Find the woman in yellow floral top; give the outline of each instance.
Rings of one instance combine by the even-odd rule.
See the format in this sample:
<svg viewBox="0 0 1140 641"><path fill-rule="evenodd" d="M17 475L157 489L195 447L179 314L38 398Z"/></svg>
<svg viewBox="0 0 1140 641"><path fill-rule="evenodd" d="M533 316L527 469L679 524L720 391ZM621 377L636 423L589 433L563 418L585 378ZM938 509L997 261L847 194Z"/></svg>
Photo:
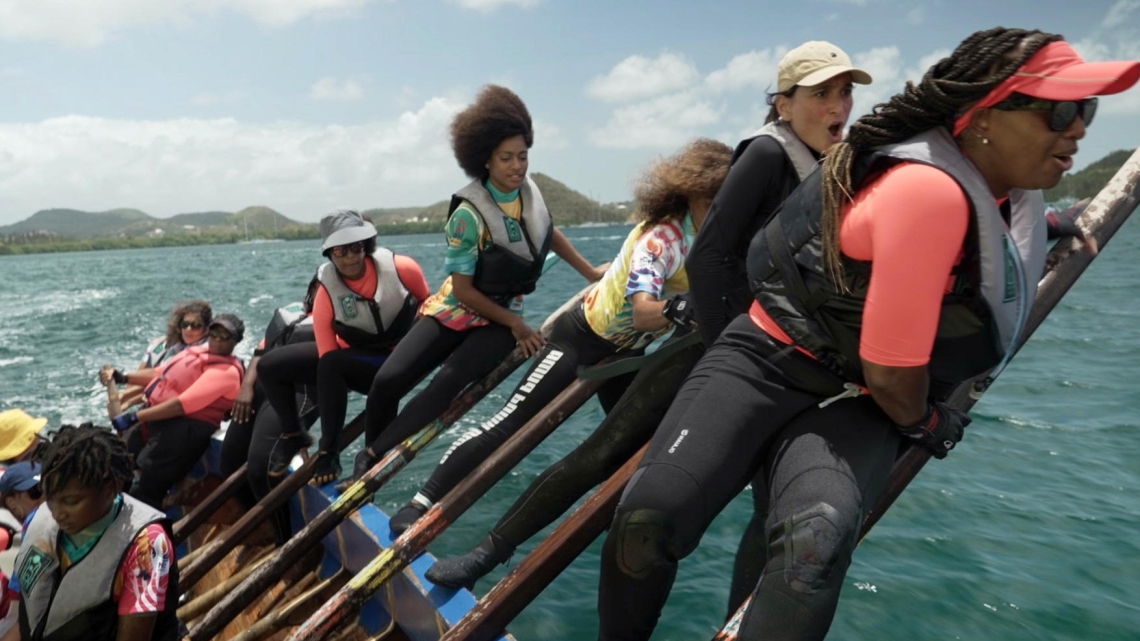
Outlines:
<svg viewBox="0 0 1140 641"><path fill-rule="evenodd" d="M526 107L516 94L501 86L487 85L473 104L457 115L451 126L452 146L459 165L473 181L453 195L446 230L447 244L444 269L448 276L441 288L420 307L421 316L378 371L368 394L366 430L367 446L357 455L352 477L338 486L342 489L369 469L385 452L438 417L465 386L485 375L517 345L530 357L542 349L545 340L522 320L522 297L534 290L548 252L552 251L591 282L600 278L605 269L593 267L555 227L537 186L527 176L529 148L533 145L533 125ZM397 415L398 404L423 376L439 365L440 369L426 388L409 401Z"/></svg>
<svg viewBox="0 0 1140 641"><path fill-rule="evenodd" d="M688 288L683 259L729 166L732 149L719 142L701 138L671 157L657 163L646 173L637 189L640 222L630 233L613 263L579 308L555 321L550 339L502 409L489 420L465 433L449 450L420 492L391 519L392 531L401 533L570 384L576 377L579 366L588 366L616 353L635 354L678 325L692 330L692 317L684 298ZM607 412L618 401L633 374L609 380L599 391L599 400Z"/></svg>

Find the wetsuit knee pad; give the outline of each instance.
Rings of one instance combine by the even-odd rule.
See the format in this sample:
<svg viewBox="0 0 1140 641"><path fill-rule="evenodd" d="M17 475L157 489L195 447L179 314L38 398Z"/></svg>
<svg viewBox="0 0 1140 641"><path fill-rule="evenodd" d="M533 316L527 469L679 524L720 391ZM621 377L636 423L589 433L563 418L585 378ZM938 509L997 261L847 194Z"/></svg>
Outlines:
<svg viewBox="0 0 1140 641"><path fill-rule="evenodd" d="M653 509L637 509L628 511L619 511L614 522L613 531L618 543L615 550L617 567L625 574L635 579L645 579L657 569L674 565L677 560L674 541L675 528L671 517L665 512Z"/></svg>
<svg viewBox="0 0 1140 641"><path fill-rule="evenodd" d="M768 531L770 569L780 569L787 585L796 591L810 595L825 588L832 571L841 559L848 558L851 550L851 532L841 512L829 504L820 502L789 517Z"/></svg>

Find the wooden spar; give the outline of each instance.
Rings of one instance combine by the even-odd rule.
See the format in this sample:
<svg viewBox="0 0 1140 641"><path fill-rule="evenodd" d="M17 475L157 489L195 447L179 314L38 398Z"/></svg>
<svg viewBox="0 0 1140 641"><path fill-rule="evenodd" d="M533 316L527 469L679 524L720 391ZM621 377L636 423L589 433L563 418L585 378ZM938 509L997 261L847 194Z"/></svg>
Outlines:
<svg viewBox="0 0 1140 641"><path fill-rule="evenodd" d="M107 405L108 418L112 419L122 413L120 394L117 385L113 379L109 376L104 384L108 398ZM103 364L103 371L113 371L114 368L108 364Z"/></svg>
<svg viewBox="0 0 1140 641"><path fill-rule="evenodd" d="M193 641L206 641L218 633L239 613L278 579L286 569L360 507L368 502L381 487L439 435L461 417L516 369L527 360L517 346L506 358L481 380L468 386L439 418L391 450L359 480L344 491L337 500L293 536L279 551L276 557L252 575L204 617L199 625L190 630L189 638ZM576 307L589 289L588 286L565 303L547 319L539 330L544 336L548 335L555 320Z"/></svg>
<svg viewBox="0 0 1140 641"><path fill-rule="evenodd" d="M1140 148L1137 148L1076 221L1078 226L1102 250L1140 203ZM1073 238L1060 240L1047 255L1044 275L1041 279L1025 330L1015 352L1020 349L1092 262L1095 256L1081 240ZM860 536L860 541L878 521L932 456L925 448L911 445L896 460L885 489L865 518ZM985 390L976 388L973 381L966 381L955 390L949 401L952 406L968 411L981 397ZM731 641L736 640L738 630L752 598L748 598L712 640Z"/></svg>
<svg viewBox="0 0 1140 641"><path fill-rule="evenodd" d="M287 641L322 641L359 612L363 604L394 576L400 572L426 549L430 543L597 391L604 381L577 379L531 419L515 434L496 450L397 539L319 609L289 637Z"/></svg>
<svg viewBox="0 0 1140 641"><path fill-rule="evenodd" d="M458 622L440 640L450 641L497 638L511 621L541 593L610 523L620 495L644 454L644 445L608 479L509 572ZM603 431L631 433L641 431L646 443L664 416L673 397L705 349L700 345L693 345L675 353L638 374L620 401L608 414L595 433Z"/></svg>
<svg viewBox="0 0 1140 641"><path fill-rule="evenodd" d="M243 464L209 495L196 506L184 517L175 523L173 527L173 540L175 545L179 545L184 541L202 524L245 485L247 465Z"/></svg>
<svg viewBox="0 0 1140 641"><path fill-rule="evenodd" d="M647 448L647 443L584 502L529 554L505 576L454 626L439 641L490 641L500 636L510 622L560 573L609 526L621 494L637 467Z"/></svg>
<svg viewBox="0 0 1140 641"><path fill-rule="evenodd" d="M337 573L301 594L289 602L260 617L256 623L230 641L258 641L271 635L312 611L343 586L351 577L351 573L341 568Z"/></svg>
<svg viewBox="0 0 1140 641"><path fill-rule="evenodd" d="M258 567L269 559L272 548L267 548L258 553L245 568L216 586L192 600L177 609L177 615L180 620L185 621L193 620L212 607L230 590L242 581Z"/></svg>
<svg viewBox="0 0 1140 641"><path fill-rule="evenodd" d="M239 469L232 474L208 496L204 499L188 514L174 525L174 543L178 544L184 541L228 500L244 487L246 480L247 464L243 464ZM364 430L364 414L360 413L345 427L343 443L352 443ZM257 520L249 525L251 530L258 525L274 511L276 507L259 513ZM268 498L267 494L254 509Z"/></svg>

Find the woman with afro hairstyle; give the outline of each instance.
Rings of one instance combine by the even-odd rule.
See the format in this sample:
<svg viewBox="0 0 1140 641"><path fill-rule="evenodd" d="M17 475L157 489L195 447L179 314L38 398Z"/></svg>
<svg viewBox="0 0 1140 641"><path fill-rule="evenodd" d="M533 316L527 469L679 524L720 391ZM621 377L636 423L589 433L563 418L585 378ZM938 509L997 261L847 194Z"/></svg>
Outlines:
<svg viewBox="0 0 1140 641"><path fill-rule="evenodd" d="M121 439L107 428L84 424L78 427L64 425L42 452L40 483L47 502L37 509L28 526L14 569L21 591L18 638L26 641L48 638L61 640L104 639L139 641L178 639L179 627L176 617L178 581L169 521L165 514L120 491L132 476L132 464Z"/></svg>
<svg viewBox="0 0 1140 641"><path fill-rule="evenodd" d="M823 639L829 629L865 514L883 489L901 443L915 443L942 459L955 446L970 418L944 403L950 389L1004 363L1018 342L1044 266L1046 227L1041 191L1058 183L1095 112L1095 96L1123 92L1140 78L1140 62L1085 63L1058 35L999 27L972 34L922 78L852 125L847 140L831 147L820 170L809 175L753 238L746 265L754 300L749 311L732 321L687 378L623 495L603 548L599 596L600 639L649 639L671 589L679 561L691 553L714 517L759 473L768 492L763 567L738 634L741 639Z"/></svg>
<svg viewBox="0 0 1140 641"><path fill-rule="evenodd" d="M366 445L356 457L352 477L338 486L342 489L373 466L388 450L438 417L465 386L485 375L517 345L528 357L538 353L545 341L522 320L522 297L534 290L548 251L553 251L589 281L597 281L606 270L591 266L556 227L535 183L527 177L529 147L534 143L530 113L517 95L502 86L488 85L481 90L475 102L457 115L451 125L451 141L457 162L473 181L452 196L446 230L447 248L443 267L449 275L438 291L420 306L421 315L376 374L367 397ZM411 399L397 415L398 404L423 376L440 365L439 370L424 390Z"/></svg>
<svg viewBox="0 0 1140 641"><path fill-rule="evenodd" d="M493 418L458 441L419 496L436 500L575 378L577 366L591 364L612 353L642 351L650 342L677 326L683 334L696 328L686 299L687 283L684 259L729 168L732 149L714 140L698 139L670 157L656 162L643 174L634 192L641 222L632 230L605 276L578 310L558 321L540 357L561 354L528 394L516 389L511 399L526 396L515 410L497 423ZM517 547L551 523L589 489L605 480L646 442L656 427L676 388L701 351L699 344L652 363L630 383L626 376L610 380L598 393L608 416L584 443L539 476L478 545L464 555L438 561L426 574L431 581L449 587L473 586L474 582L508 559ZM530 385L533 377L529 375L523 381Z"/></svg>

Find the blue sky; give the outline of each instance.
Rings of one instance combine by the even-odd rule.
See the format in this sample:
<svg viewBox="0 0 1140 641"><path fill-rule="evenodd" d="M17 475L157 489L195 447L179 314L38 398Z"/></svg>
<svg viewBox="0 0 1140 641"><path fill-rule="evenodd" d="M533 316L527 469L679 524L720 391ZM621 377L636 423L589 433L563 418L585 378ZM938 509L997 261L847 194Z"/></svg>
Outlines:
<svg viewBox="0 0 1140 641"><path fill-rule="evenodd" d="M530 170L546 173L605 202L629 198L631 182L647 163L698 135L734 142L763 122L765 92L774 82L776 64L784 51L806 40L825 39L842 47L876 78L874 86L857 88L854 117L894 93L973 31L998 25L1037 28L1062 34L1089 59L1140 59L1140 1L808 0L778 3L655 0L0 0L0 224L15 222L47 207L70 207L94 211L133 206L158 216L265 204L297 219L313 221L332 208L422 205L445 199L465 182L448 149L447 124L485 82L505 84L524 98L537 124ZM1140 145L1140 88L1105 99L1077 159L1077 169L1113 150Z"/></svg>

